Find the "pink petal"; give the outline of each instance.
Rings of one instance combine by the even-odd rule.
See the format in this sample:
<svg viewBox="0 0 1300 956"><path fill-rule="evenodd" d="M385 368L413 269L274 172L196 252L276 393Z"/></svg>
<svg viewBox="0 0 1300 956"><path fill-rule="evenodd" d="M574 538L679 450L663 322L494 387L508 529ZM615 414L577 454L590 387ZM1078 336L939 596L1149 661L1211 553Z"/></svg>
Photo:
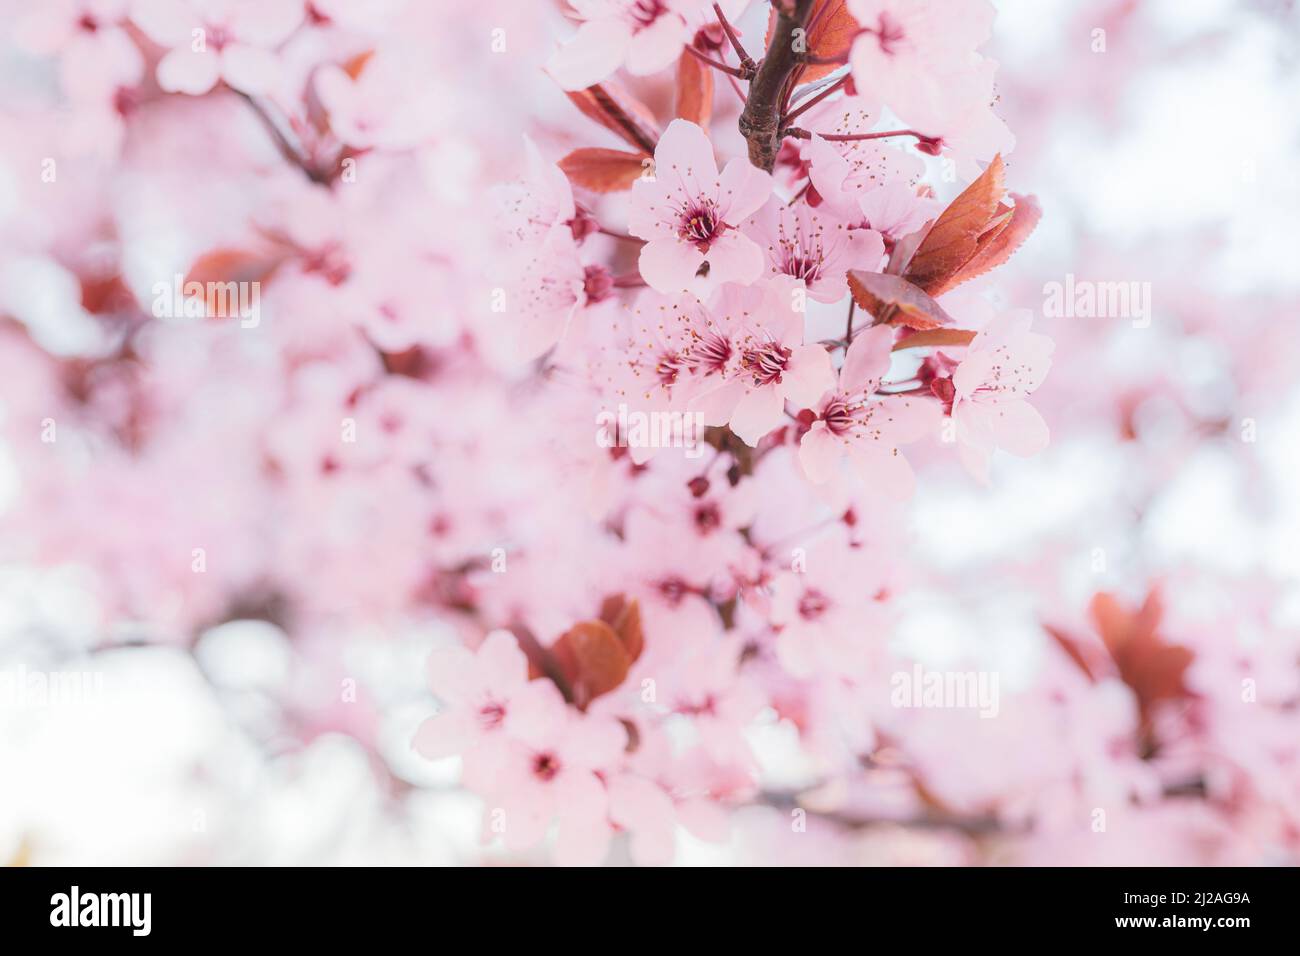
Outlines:
<svg viewBox="0 0 1300 956"><path fill-rule="evenodd" d="M737 231L730 231L711 243L706 258L709 263L708 284L713 285L730 282L748 285L759 279L764 269L764 258L761 248L748 237Z"/></svg>
<svg viewBox="0 0 1300 956"><path fill-rule="evenodd" d="M488 687L506 694L526 683L528 672L527 658L520 649L514 634L506 630L493 630L478 649L476 658L481 678Z"/></svg>
<svg viewBox="0 0 1300 956"><path fill-rule="evenodd" d="M672 294L689 289L705 257L695 246L675 238L652 239L642 248L639 259L639 269L642 277L651 288L661 293Z"/></svg>
<svg viewBox="0 0 1300 956"><path fill-rule="evenodd" d="M889 448L873 443L869 445L853 443L849 448L849 457L856 471L869 488L896 500L905 500L911 497L915 488L915 475L905 457L895 448Z"/></svg>
<svg viewBox="0 0 1300 956"><path fill-rule="evenodd" d="M782 379L782 389L786 398L799 408L813 407L824 394L835 386L835 376L829 353L821 345L804 345L793 350Z"/></svg>
<svg viewBox="0 0 1300 956"><path fill-rule="evenodd" d="M769 174L756 168L746 158L736 158L728 162L719 178L719 211L723 221L736 225L759 210L772 194L773 182Z"/></svg>
<svg viewBox="0 0 1300 956"><path fill-rule="evenodd" d="M656 178L674 186L680 184L690 196L697 196L702 191L711 193L712 188L718 179L718 170L711 143L703 130L697 124L681 119L674 119L660 138L655 151Z"/></svg>
<svg viewBox="0 0 1300 956"><path fill-rule="evenodd" d="M200 26L186 4L179 3L174 0L136 0L131 9L130 19L152 40L162 46L188 49L192 39L192 31Z"/></svg>
<svg viewBox="0 0 1300 956"><path fill-rule="evenodd" d="M830 432L824 422L817 421L800 441L799 460L807 477L815 483L826 483L836 472L838 463L844 451L844 444Z"/></svg>
<svg viewBox="0 0 1300 956"><path fill-rule="evenodd" d="M998 403L989 407L990 422L997 445L1012 454L1021 457L1027 457L1037 454L1047 447L1049 440L1049 429L1041 414L1025 400L1012 400Z"/></svg>
<svg viewBox="0 0 1300 956"><path fill-rule="evenodd" d="M784 404L782 394L776 387L767 386L753 389L743 396L732 413L729 423L731 430L751 447L757 445L758 441L780 424L784 417Z"/></svg>
<svg viewBox="0 0 1300 956"><path fill-rule="evenodd" d="M673 64L682 53L687 34L686 26L679 17L669 14L659 16L651 25L634 34L627 49L626 68L632 75L643 76L655 73Z"/></svg>
<svg viewBox="0 0 1300 956"><path fill-rule="evenodd" d="M211 51L200 53L192 52L187 46L173 49L164 56L157 66L157 81L164 91L200 95L207 92L216 85L220 74L220 61L218 55Z"/></svg>
<svg viewBox="0 0 1300 956"><path fill-rule="evenodd" d="M632 38L631 27L615 16L584 22L573 37L562 45L547 62L546 69L565 91L582 90L605 79L622 64Z"/></svg>
<svg viewBox="0 0 1300 956"><path fill-rule="evenodd" d="M259 0L256 4L234 7L229 23L232 33L245 43L266 47L275 47L288 38L303 21L305 10L302 0Z"/></svg>
<svg viewBox="0 0 1300 956"><path fill-rule="evenodd" d="M851 395L864 390L873 391L890 366L894 333L891 327L882 325L871 327L857 334L848 348L840 374L839 391L844 394Z"/></svg>
<svg viewBox="0 0 1300 956"><path fill-rule="evenodd" d="M505 720L505 730L514 738L539 749L551 747L562 735L570 718L567 705L555 685L548 680L530 681L512 697Z"/></svg>
<svg viewBox="0 0 1300 956"><path fill-rule="evenodd" d="M227 46L221 53L221 75L231 87L252 95L263 95L273 92L281 78L280 63L273 54L262 48L237 43Z"/></svg>

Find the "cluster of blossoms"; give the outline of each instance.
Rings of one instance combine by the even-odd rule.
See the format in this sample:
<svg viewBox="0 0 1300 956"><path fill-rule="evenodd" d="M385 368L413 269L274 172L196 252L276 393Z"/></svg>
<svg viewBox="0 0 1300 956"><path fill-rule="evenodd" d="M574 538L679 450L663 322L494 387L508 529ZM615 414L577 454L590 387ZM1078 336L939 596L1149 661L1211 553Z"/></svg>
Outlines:
<svg viewBox="0 0 1300 956"><path fill-rule="evenodd" d="M770 12L744 0L572 0L557 43L544 4L466 4L450 18L436 4L334 0L67 0L36 5L17 32L30 55L57 63L46 113L0 116L5 181L57 169L35 186L0 191L2 345L6 435L21 483L21 506L4 517L11 559L86 567L107 644L145 640L182 645L222 621L265 618L287 634L300 667L274 741L341 731L377 750L378 693L334 701L354 642L415 631L434 636L427 677L438 711L402 735L424 759L460 758L462 785L482 798L482 838L523 854L552 835L559 863L599 864L619 842L638 864L670 863L681 832L723 843L736 809L757 804L855 827L863 820L898 824L895 859L973 860L970 836L992 828L1087 827L1096 801L1236 785L1231 772L1206 780L1209 746L1163 747L1203 731L1184 707L1203 675L1165 638L1158 595L1138 611L1099 597L1091 621L1055 621L1044 693L1007 694L999 720L954 726L950 713L900 706L893 677L913 665L892 639L930 572L910 556L909 523L918 470L957 462L974 484L990 483L997 450L1028 458L1048 446L1048 427L1034 405L1054 352L1026 309L1002 307L989 281L1036 227L1036 201L1006 192L1011 136L995 112L988 0L777 0ZM794 786L774 776L759 737L789 732L800 770ZM211 285L255 284L258 312L231 316L211 307ZM986 770L1005 749L1052 758L1000 779ZM199 320L166 309L193 281L207 288ZM448 95L450 87L491 90L494 107ZM735 24L762 12L767 34L741 37ZM1300 823L1281 812L1258 817L1271 833Z"/></svg>

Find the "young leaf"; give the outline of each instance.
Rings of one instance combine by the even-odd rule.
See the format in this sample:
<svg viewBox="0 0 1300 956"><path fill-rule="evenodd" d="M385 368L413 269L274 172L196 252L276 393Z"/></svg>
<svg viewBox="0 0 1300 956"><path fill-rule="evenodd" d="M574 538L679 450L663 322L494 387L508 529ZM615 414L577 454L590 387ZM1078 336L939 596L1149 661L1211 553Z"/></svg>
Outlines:
<svg viewBox="0 0 1300 956"><path fill-rule="evenodd" d="M626 676L632 661L625 646L613 629L602 620L581 621L559 638L549 651L568 680L572 691L574 704L582 710L595 698L618 687Z"/></svg>
<svg viewBox="0 0 1300 956"><path fill-rule="evenodd" d="M626 190L643 174L648 156L643 153L631 153L617 150L598 148L581 148L570 153L559 162L559 166L573 184L600 193L605 193Z"/></svg>
<svg viewBox="0 0 1300 956"><path fill-rule="evenodd" d="M875 324L893 324L919 330L933 329L951 324L953 320L934 299L905 279L892 275L850 269L848 273L848 283L854 302L875 318Z"/></svg>
<svg viewBox="0 0 1300 956"><path fill-rule="evenodd" d="M639 658L643 649L644 641L639 604L635 599L628 602L621 593L604 599L600 613L600 619L610 626L623 644L633 662Z"/></svg>
<svg viewBox="0 0 1300 956"><path fill-rule="evenodd" d="M810 25L806 35L806 53L820 59L835 60L846 59L854 38L860 30L858 22L848 11L847 0L815 0L807 21ZM833 62L804 65L796 80L800 83L812 82L835 71L840 66ZM777 16L774 3L770 16L764 46L770 46L772 32L775 27Z"/></svg>
<svg viewBox="0 0 1300 956"><path fill-rule="evenodd" d="M1013 195L1017 204L995 219L995 225L979 237L974 255L965 263L939 288L931 291L932 295L939 295L961 283L986 273L1007 261L1033 231L1041 217L1041 210L1034 197Z"/></svg>
<svg viewBox="0 0 1300 956"><path fill-rule="evenodd" d="M612 82L590 86L584 90L566 93L571 101L587 116L625 140L628 144L645 153L652 154L659 137L652 112L643 104Z"/></svg>
<svg viewBox="0 0 1300 956"><path fill-rule="evenodd" d="M977 333L970 330L947 328L935 328L915 332L896 342L892 347L892 351L896 351L913 348L936 347L961 347L969 345Z"/></svg>
<svg viewBox="0 0 1300 956"><path fill-rule="evenodd" d="M920 289L932 295L937 295L949 285L950 280L977 252L979 239L988 229L991 221L996 217L1004 189L1004 165L999 154L981 175L964 190L940 215L928 231L908 263L903 275Z"/></svg>
<svg viewBox="0 0 1300 956"><path fill-rule="evenodd" d="M676 82L676 95L674 116L685 119L707 129L711 117L714 87L713 70L690 53L684 53L679 59Z"/></svg>

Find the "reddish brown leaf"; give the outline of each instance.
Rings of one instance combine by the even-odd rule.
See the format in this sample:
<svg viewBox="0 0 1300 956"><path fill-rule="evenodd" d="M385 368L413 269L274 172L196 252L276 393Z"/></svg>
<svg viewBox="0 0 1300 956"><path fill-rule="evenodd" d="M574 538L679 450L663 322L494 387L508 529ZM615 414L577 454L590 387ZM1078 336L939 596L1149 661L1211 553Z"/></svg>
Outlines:
<svg viewBox="0 0 1300 956"><path fill-rule="evenodd" d="M646 160L650 159L646 154L599 148L582 148L572 152L559 161L559 166L573 184L600 193L614 192L629 189L634 181L644 173Z"/></svg>
<svg viewBox="0 0 1300 956"><path fill-rule="evenodd" d="M953 320L931 297L910 282L898 276L851 269L848 273L848 285L855 303L874 317L876 324L893 324L919 330L935 329L950 324Z"/></svg>
<svg viewBox="0 0 1300 956"><path fill-rule="evenodd" d="M342 65L342 69L354 80L356 80L374 55L374 50L368 50L354 56L348 60Z"/></svg>
<svg viewBox="0 0 1300 956"><path fill-rule="evenodd" d="M639 658L643 649L644 641L639 604L635 599L628 602L621 593L605 599L601 606L600 619L612 628L623 644L632 662Z"/></svg>
<svg viewBox="0 0 1300 956"><path fill-rule="evenodd" d="M806 35L807 53L818 58L845 61L854 38L859 32L859 24L849 12L846 0L815 0L807 21L811 26ZM840 67L837 63L806 64L798 76L798 83L812 82L833 72ZM769 19L764 47L769 47L777 16L774 4Z"/></svg>
<svg viewBox="0 0 1300 956"><path fill-rule="evenodd" d="M1153 589L1139 609L1133 611L1123 606L1109 593L1097 593L1089 608L1103 642L1115 663L1120 677L1135 692L1145 724L1149 718L1152 706L1159 701L1186 697L1189 693L1184 683L1184 675L1194 656L1190 649L1167 643L1157 634L1163 610L1158 591Z"/></svg>
<svg viewBox="0 0 1300 956"><path fill-rule="evenodd" d="M712 69L688 53L683 53L678 64L674 115L707 128L711 117L714 86Z"/></svg>
<svg viewBox="0 0 1300 956"><path fill-rule="evenodd" d="M658 132L652 112L638 100L612 82L605 82L580 91L568 92L568 97L585 115L619 136L636 149L648 153L653 153L658 139Z"/></svg>
<svg viewBox="0 0 1300 956"><path fill-rule="evenodd" d="M1080 669L1090 682L1094 682L1107 671L1107 663L1103 656L1099 662L1096 653L1091 652L1085 642L1050 625L1045 625L1048 634L1054 639L1076 666Z"/></svg>
<svg viewBox="0 0 1300 956"><path fill-rule="evenodd" d="M931 294L939 295L961 283L986 273L1008 260L1030 235L1041 218L1041 210L1034 197L1013 195L1017 204L994 220L994 224L978 239L975 253L940 288L931 290Z"/></svg>
<svg viewBox="0 0 1300 956"><path fill-rule="evenodd" d="M907 264L903 275L923 291L935 295L948 286L950 280L977 252L979 239L986 232L998 213L1000 201L1004 193L1004 165L999 154L981 175L964 190L938 217Z"/></svg>
<svg viewBox="0 0 1300 956"><path fill-rule="evenodd" d="M947 346L952 347L959 347L969 345L977 333L970 330L947 328L935 328L922 331L918 331L901 339L893 345L892 351L915 348Z"/></svg>
<svg viewBox="0 0 1300 956"><path fill-rule="evenodd" d="M280 255L230 248L221 248L204 253L194 261L185 277L185 283L193 282L260 281L268 277L283 259Z"/></svg>
<svg viewBox="0 0 1300 956"><path fill-rule="evenodd" d="M632 661L625 646L613 629L602 620L581 621L560 637L550 649L550 653L565 675L572 690L574 704L582 710L595 698L618 687L626 676Z"/></svg>
<svg viewBox="0 0 1300 956"><path fill-rule="evenodd" d="M283 253L258 252L230 248L212 250L195 260L184 280L182 291L189 288L191 283L200 283L204 291L205 307L211 315L227 317L230 306L229 297L236 288L228 283L259 283L268 280L285 258Z"/></svg>

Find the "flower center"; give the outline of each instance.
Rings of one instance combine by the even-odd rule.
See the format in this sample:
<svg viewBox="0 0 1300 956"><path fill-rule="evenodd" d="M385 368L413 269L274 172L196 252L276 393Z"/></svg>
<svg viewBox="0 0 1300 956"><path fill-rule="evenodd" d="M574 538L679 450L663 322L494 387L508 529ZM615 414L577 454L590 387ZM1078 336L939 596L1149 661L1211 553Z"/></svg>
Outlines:
<svg viewBox="0 0 1300 956"><path fill-rule="evenodd" d="M694 523L697 529L703 534L707 534L721 526L721 515L720 510L716 502L707 502L697 506L694 512Z"/></svg>
<svg viewBox="0 0 1300 956"><path fill-rule="evenodd" d="M853 415L856 406L851 405L842 398L836 398L828 403L821 416L827 427L833 434L840 435L851 429L855 423L855 419Z"/></svg>
<svg viewBox="0 0 1300 956"><path fill-rule="evenodd" d="M722 226L715 204L707 199L682 209L678 232L680 238L704 248L722 232Z"/></svg>
<svg viewBox="0 0 1300 956"><path fill-rule="evenodd" d="M811 284L819 279L823 260L820 255L815 257L789 248L785 254L781 269L783 273Z"/></svg>
<svg viewBox="0 0 1300 956"><path fill-rule="evenodd" d="M557 757L552 752L543 752L534 756L533 760L532 771L535 777L544 782L550 781L559 773L561 766Z"/></svg>
<svg viewBox="0 0 1300 956"><path fill-rule="evenodd" d="M662 0L635 0L628 11L637 29L643 29L653 24L667 9Z"/></svg>
<svg viewBox="0 0 1300 956"><path fill-rule="evenodd" d="M679 373L687 365L682 357L675 353L663 352L659 358L655 368L655 372L661 386L665 388L670 388L676 383Z"/></svg>
<svg viewBox="0 0 1300 956"><path fill-rule="evenodd" d="M879 16L877 28L875 32L882 53L892 56L895 52L894 47L906 37L901 23L894 19L892 15L887 12L882 12Z"/></svg>
<svg viewBox="0 0 1300 956"><path fill-rule="evenodd" d="M614 288L613 278L605 267L598 264L593 264L585 267L584 274L584 290L588 304L596 304L610 297Z"/></svg>
<svg viewBox="0 0 1300 956"><path fill-rule="evenodd" d="M807 589L798 603L798 613L806 620L813 620L819 617L828 609L830 602L824 594L814 589Z"/></svg>
<svg viewBox="0 0 1300 956"><path fill-rule="evenodd" d="M741 366L753 376L754 386L759 387L781 383L793 350L776 343L770 343L746 350L741 357Z"/></svg>
<svg viewBox="0 0 1300 956"><path fill-rule="evenodd" d="M682 601L689 589L687 583L679 577L670 577L662 580L658 583L658 589L668 603L675 607Z"/></svg>
<svg viewBox="0 0 1300 956"><path fill-rule="evenodd" d="M691 368L703 370L705 375L722 371L733 353L730 341L716 332L709 330L702 335L698 335L686 358L686 362Z"/></svg>
<svg viewBox="0 0 1300 956"><path fill-rule="evenodd" d="M506 710L503 704L495 701L489 701L480 708L478 716L480 726L485 730L491 730L500 726L504 721L506 714Z"/></svg>

